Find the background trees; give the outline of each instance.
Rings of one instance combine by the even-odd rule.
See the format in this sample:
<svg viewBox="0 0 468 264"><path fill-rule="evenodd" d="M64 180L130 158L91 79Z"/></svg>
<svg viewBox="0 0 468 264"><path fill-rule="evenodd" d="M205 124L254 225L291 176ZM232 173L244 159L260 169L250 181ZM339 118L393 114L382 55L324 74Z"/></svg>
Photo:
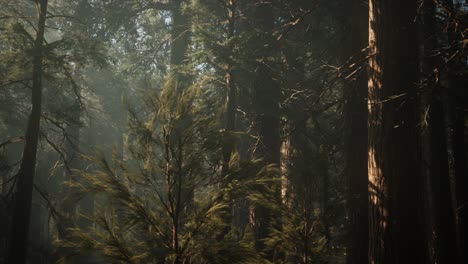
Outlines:
<svg viewBox="0 0 468 264"><path fill-rule="evenodd" d="M17 251L18 263L80 262L159 263L373 263L416 262L463 263L461 246L465 243L466 150L465 143L466 10L450 1L425 1L420 9L415 1L371 1L367 2L206 0L142 1L40 0L34 1L4 1L0 16L0 129L1 209L2 217L0 256ZM27 126L31 109L36 126Z"/></svg>

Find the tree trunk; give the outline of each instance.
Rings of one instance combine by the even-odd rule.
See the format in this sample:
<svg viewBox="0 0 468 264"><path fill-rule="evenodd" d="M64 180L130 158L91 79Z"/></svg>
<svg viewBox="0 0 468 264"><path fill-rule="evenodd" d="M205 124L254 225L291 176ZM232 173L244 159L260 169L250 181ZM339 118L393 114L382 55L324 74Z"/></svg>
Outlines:
<svg viewBox="0 0 468 264"><path fill-rule="evenodd" d="M171 39L172 37L171 46L171 52L170 63L177 66L182 65L187 58L186 53L190 40L190 20L187 14L182 11L182 4L186 1L182 0L175 0L174 5L172 9L172 16Z"/></svg>
<svg viewBox="0 0 468 264"><path fill-rule="evenodd" d="M225 136L223 140L222 151L222 160L221 177L225 177L229 170L229 163L232 154L236 147L237 139L232 135L236 129L236 119L237 97L233 74L234 74L233 65L230 58L232 56L226 56L227 61L225 65L225 77L226 99L224 113L224 128ZM228 21L226 42L230 42L234 36L235 30L235 24L236 0L229 0L226 4ZM231 225L233 222L233 212L234 208L232 203L229 203L226 209L224 220L226 226L222 232L218 235L218 240L221 240L231 229Z"/></svg>
<svg viewBox="0 0 468 264"><path fill-rule="evenodd" d="M66 137L64 150L65 160L64 160L67 164L63 172L63 182L72 181L76 181L73 170L80 169L79 155L80 133L79 121L81 116L81 107L78 101L75 101L72 106L73 112L71 115L72 120L70 120L66 127L64 132ZM65 239L68 235L67 229L72 228L74 225L75 211L78 204L77 203L76 194L74 189L66 185L62 185L63 201L61 209L65 217L63 225L65 233L63 235L66 237L59 237L59 239ZM74 78L76 73L73 73L69 78ZM77 87L77 93L80 93L81 88Z"/></svg>
<svg viewBox="0 0 468 264"><path fill-rule="evenodd" d="M454 214L452 203L448 162L443 105L439 98L432 98L429 108L429 127L430 149L430 173L432 192L434 221L433 226L433 237L435 244L435 260L439 263L456 263L457 251L456 236Z"/></svg>
<svg viewBox="0 0 468 264"><path fill-rule="evenodd" d="M459 248L461 254L459 263L464 263L464 260L468 259L467 253L465 249L468 245L468 183L467 174L468 170L467 166L466 149L465 123L465 109L459 104L453 103L454 99L452 102L451 116L452 130L450 135L451 139L454 162L454 166L456 186L457 215L458 219L460 242Z"/></svg>
<svg viewBox="0 0 468 264"><path fill-rule="evenodd" d="M173 0L171 10L172 15L170 61L170 70L168 78L170 80L175 84L175 91L178 95L182 95L184 91L188 89L190 85L190 77L187 71L187 51L190 45L191 27L191 20L188 12L183 10L186 0ZM188 179L188 174L184 172L179 168L177 175L174 180L174 197L177 197L177 208L181 214L185 214L187 209L190 209L193 202L194 196L193 190L190 186L191 179ZM182 155L182 146L178 143L177 147L178 151L178 155ZM177 138L177 142L181 142L179 135L173 135ZM177 222L178 228L180 228L183 223Z"/></svg>
<svg viewBox="0 0 468 264"><path fill-rule="evenodd" d="M466 146L467 141L465 124L466 118L465 112L468 107L464 105L464 102L468 96L464 90L466 85L462 84L467 82L462 80L455 76L449 73L448 80L449 95L448 102L448 106L450 129L449 136L450 148L452 152L453 164L453 169L455 180L456 214L458 222L459 246L459 263L464 263L468 256L465 249L468 245L468 183L467 174L468 172Z"/></svg>
<svg viewBox="0 0 468 264"><path fill-rule="evenodd" d="M10 246L8 263L16 263L21 264L26 262L28 243L29 226L32 202L32 196L34 180L37 148L39 139L41 112L42 96L43 50L44 34L48 0L37 0L38 10L38 22L35 42L34 43L34 50L32 68L32 109L29 117L26 131L25 144L23 155L19 171L17 177L17 190L15 196Z"/></svg>
<svg viewBox="0 0 468 264"><path fill-rule="evenodd" d="M457 251L455 223L451 193L447 147L447 137L445 127L445 120L442 89L437 79L434 75L438 62L438 57L434 56L437 46L437 38L436 31L437 25L435 15L435 4L433 0L425 0L423 8L423 51L424 49L423 72L428 79L429 93L428 97L429 147L429 171L432 199L433 215L432 238L434 245L434 261L437 263L456 263L457 259Z"/></svg>
<svg viewBox="0 0 468 264"><path fill-rule="evenodd" d="M236 94L236 90L233 77L233 66L228 57L228 62L225 66L225 75L226 97L225 109L224 118L224 129L227 134L226 140L224 141L222 153L223 157L222 175L224 176L228 169L228 165L232 152L234 148L234 141L229 134L235 131L236 114L237 100ZM234 37L235 19L235 0L229 0L227 4L228 12L228 28L227 37L226 41L230 41Z"/></svg>
<svg viewBox="0 0 468 264"><path fill-rule="evenodd" d="M172 78L175 78L177 85L177 91L180 92L188 88L189 83L187 74L184 71L183 66L186 62L187 58L187 54L186 53L190 43L191 27L189 15L183 11L183 6L184 0L174 0L172 10L171 8L172 16L171 37L170 66L170 70Z"/></svg>
<svg viewBox="0 0 468 264"><path fill-rule="evenodd" d="M368 188L367 167L367 78L365 70L365 65L362 65L362 69L357 72L355 77L345 81L344 88L344 97L345 101L344 110L345 133L344 138L345 175L348 194L349 237L347 248L346 263L353 264L367 263L368 241L368 201L367 188ZM368 34L367 31L367 8L364 4L360 4L353 2L351 7L345 6L345 12L352 10L351 20L345 20L344 32L349 36L345 41L347 49L346 48L342 57L350 63L358 63L361 58L360 53L367 45Z"/></svg>
<svg viewBox="0 0 468 264"><path fill-rule="evenodd" d="M425 263L426 252L423 223L421 213L423 183L420 168L419 134L418 130L416 85L418 73L418 64L417 27L415 20L417 13L417 0L369 0L369 43L370 49L368 91L368 153L369 207L369 263Z"/></svg>
<svg viewBox="0 0 468 264"><path fill-rule="evenodd" d="M254 102L256 109L255 131L258 137L258 142L253 156L264 159L265 165L272 164L280 165L280 146L279 105L280 89L278 84L273 78L273 74L268 59L272 52L271 48L263 46L271 45L273 41L272 34L274 27L274 20L272 2L265 2L262 0L255 1L254 22L259 31L258 35L257 44L258 52L260 56L255 79L253 84L254 94ZM253 211L253 226L255 234L255 247L259 252L265 251L266 247L264 241L269 235L269 229L273 223L274 216L270 209L262 206L257 206ZM271 260L274 258L273 252L266 252L266 257ZM278 202L280 199L279 187L278 189Z"/></svg>
<svg viewBox="0 0 468 264"><path fill-rule="evenodd" d="M464 263L468 260L468 256L466 252L468 245L468 182L467 175L468 171L467 152L466 146L467 142L465 123L466 119L465 113L468 108L468 92L466 88L468 81L466 74L466 57L463 52L463 43L462 45L463 35L457 30L461 30L459 23L463 23L463 21L456 21L456 14L460 13L459 7L454 6L453 0L442 0L441 2L445 7L443 10L447 16L446 20L448 33L447 34L448 46L452 52L456 51L460 54L450 59L447 69L447 88L449 94L448 99L448 108L450 127L450 133L449 138L451 143L450 146L453 158L453 165L456 187L455 191L456 197L456 212L458 223L459 243L460 241L459 250L459 263Z"/></svg>
<svg viewBox="0 0 468 264"><path fill-rule="evenodd" d="M331 251L333 247L332 248L331 233L331 220L329 199L330 195L330 176L328 172L328 156L327 158L328 152L327 147L325 147L325 151L319 151L320 157L318 161L318 170L321 175L322 179L323 188L321 196L322 200L321 216L324 228L324 235L327 241L326 243L328 251Z"/></svg>

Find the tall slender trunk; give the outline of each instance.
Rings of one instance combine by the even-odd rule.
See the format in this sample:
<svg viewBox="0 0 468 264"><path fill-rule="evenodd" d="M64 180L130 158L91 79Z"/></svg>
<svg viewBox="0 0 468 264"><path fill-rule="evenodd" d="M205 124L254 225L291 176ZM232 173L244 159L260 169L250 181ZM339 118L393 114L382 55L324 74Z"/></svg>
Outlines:
<svg viewBox="0 0 468 264"><path fill-rule="evenodd" d="M455 181L456 214L458 222L459 256L459 263L464 263L468 258L468 254L466 250L468 243L468 182L467 175L468 171L467 152L467 145L468 139L466 135L466 129L465 125L466 119L466 110L468 107L464 102L468 96L464 90L467 82L459 79L460 78L449 73L448 76L448 89L449 93L448 100L449 128L449 136L450 148L452 153L453 163L453 169Z"/></svg>
<svg viewBox="0 0 468 264"><path fill-rule="evenodd" d="M19 171L17 177L17 190L15 196L10 245L8 263L16 263L21 264L26 262L26 257L28 245L29 225L31 212L32 198L35 170L37 149L39 138L42 97L43 50L44 34L48 0L37 0L37 4L38 20L36 36L34 46L32 69L32 109L29 117L26 131L25 144L23 155Z"/></svg>
<svg viewBox="0 0 468 264"><path fill-rule="evenodd" d="M232 154L236 146L237 139L231 135L236 129L236 119L237 97L236 89L234 81L234 77L233 64L230 59L230 56L227 56L227 62L225 65L225 76L226 98L224 113L224 130L226 134L222 146L222 163L221 176L223 177L227 175L229 168L229 162ZM236 0L229 0L226 5L227 9L228 24L227 27L227 36L226 40L227 42L231 41L234 36L235 31L236 7ZM219 234L218 239L222 239L231 229L231 225L233 222L233 212L234 208L232 203L227 206L224 220L227 227Z"/></svg>
<svg viewBox="0 0 468 264"><path fill-rule="evenodd" d="M436 67L438 67L438 57L434 56L438 43L436 32L437 25L435 15L436 8L434 0L425 0L423 7L423 51L424 49L423 71L424 75L428 78L429 92L427 100L429 104L428 114L429 128L429 172L432 197L433 220L432 233L434 245L434 260L438 263L456 263L457 257L457 251L455 223L452 201L450 183L446 135L442 88L438 82L437 76L434 76Z"/></svg>
<svg viewBox="0 0 468 264"><path fill-rule="evenodd" d="M433 237L435 244L435 260L439 263L456 263L457 255L457 250L454 212L452 202L448 162L443 105L439 98L432 98L429 108L429 128L430 150L430 166L431 190L432 192L434 221L433 226Z"/></svg>
<svg viewBox="0 0 468 264"><path fill-rule="evenodd" d="M345 135L344 133L345 173L348 195L349 238L347 248L346 263L353 264L367 263L368 241L368 199L367 190L368 186L367 167L367 84L366 65L361 65L362 69L355 74L357 75L349 80L345 80L344 89L344 98L345 102L344 109ZM350 7L346 5L345 12L352 11L351 20L345 20L344 31L348 36L345 42L347 47L344 51L343 58L352 64L356 62L359 66L360 55L361 51L368 45L367 41L368 37L367 27L368 13L365 4L353 2Z"/></svg>
<svg viewBox="0 0 468 264"><path fill-rule="evenodd" d="M81 106L78 98L73 102L72 109L72 113L70 114L71 120L67 125L64 132L66 138L64 152L67 165L63 172L63 183L76 180L72 171L75 169L80 169L79 155L80 133L80 127L79 123L81 115ZM63 225L63 229L65 232L61 234L66 237L59 237L59 239L65 239L68 235L67 229L72 228L74 225L75 210L77 206L77 203L73 188L72 188L62 183L62 191L64 198L61 209L65 217ZM73 81L77 82L76 77L78 69L75 68L68 78L76 79ZM75 89L76 89L77 96L81 96L81 89L78 85Z"/></svg>
<svg viewBox="0 0 468 264"><path fill-rule="evenodd" d="M468 254L465 249L468 245L468 181L467 177L468 173L467 162L466 145L467 141L465 127L465 111L462 105L453 102L457 99L453 99L451 108L452 107L450 115L452 130L450 135L454 161L454 167L456 186L456 211L458 219L458 223L460 244L459 248L460 250L460 259L459 263L464 263L464 261L468 259Z"/></svg>
<svg viewBox="0 0 468 264"><path fill-rule="evenodd" d="M426 253L422 215L422 179L420 169L420 151L418 130L416 85L418 73L418 64L417 27L415 20L417 13L417 0L369 0L369 43L370 49L368 91L368 154L369 206L369 263L425 263Z"/></svg>
<svg viewBox="0 0 468 264"><path fill-rule="evenodd" d="M170 64L170 72L169 77L176 86L174 91L179 95L189 88L191 80L189 75L187 72L187 50L189 49L191 32L191 19L188 12L184 10L184 5L189 1L183 0L174 0L170 10L172 14L171 37ZM186 210L190 209L194 198L194 194L193 190L190 186L190 180L187 173L181 169L183 167L181 156L178 160L177 177L174 178L174 197L177 197L176 210L181 214L186 213ZM178 142L177 151L178 150L178 155L183 155L183 149ZM177 219L178 230L184 224L179 221L181 217ZM172 136L178 137L177 132ZM177 138L179 143L180 139L181 138Z"/></svg>
<svg viewBox="0 0 468 264"><path fill-rule="evenodd" d="M177 66L182 65L187 58L186 53L190 40L190 19L187 13L183 12L182 8L183 8L182 4L186 1L182 0L174 0L173 6L171 10L172 11L171 42L171 52L170 63Z"/></svg>
<svg viewBox="0 0 468 264"><path fill-rule="evenodd" d="M312 157L310 143L307 138L307 122L309 118L309 113L304 109L307 109L307 101L301 98L297 98L292 100L288 111L292 113L289 119L289 124L284 129L287 134L282 145L282 154L281 152L283 183L282 188L283 202L289 207L295 206L298 199L304 199L302 193L308 189L306 179L310 173L308 165L307 167L308 162L304 162L304 159L309 159ZM286 46L283 51L285 55L287 67L286 72L286 90L295 91L300 90L305 77L305 66L302 57L304 56L302 47L290 47ZM304 36L293 37L295 41L301 41ZM303 33L306 30L301 28L299 32Z"/></svg>
<svg viewBox="0 0 468 264"><path fill-rule="evenodd" d="M468 254L466 250L468 246L468 182L467 175L468 171L467 152L466 146L468 139L465 135L466 108L468 110L468 93L466 87L468 79L464 73L467 61L463 51L458 56L452 57L446 71L447 78L448 102L448 109L450 128L449 141L451 142L450 147L453 157L453 165L456 187L455 191L456 197L456 212L458 223L459 243L459 251L460 256L459 263L465 263L468 259ZM448 47L453 51L462 51L463 49L462 43L463 37L458 31L459 25L464 21L455 21L456 15L460 12L452 0L440 0L444 7L444 11L447 16L446 20L448 33L447 34Z"/></svg>
<svg viewBox="0 0 468 264"><path fill-rule="evenodd" d="M236 112L237 102L236 91L233 74L233 67L232 63L228 57L228 61L225 66L225 75L226 97L224 123L224 128L227 133L233 132L237 128L235 127L236 117ZM234 37L236 0L229 0L227 4L228 12L228 24L227 41L229 41ZM232 152L234 148L234 142L230 136L228 135L229 138L224 142L222 152L223 158L222 175L225 175L228 169L228 165L230 158Z"/></svg>
<svg viewBox="0 0 468 264"><path fill-rule="evenodd" d="M279 112L279 104L280 90L279 86L273 77L273 73L269 64L268 58L273 52L271 48L265 47L272 44L273 39L271 34L274 28L273 3L260 0L255 1L254 20L256 26L259 31L259 36L256 43L259 50L260 60L257 66L257 73L253 84L254 94L254 100L257 110L257 115L254 126L258 137L258 143L253 155L264 159L265 165L272 164L280 165L280 135ZM269 236L269 230L273 223L275 217L270 209L263 206L257 206L253 211L253 226L255 234L255 246L258 251L266 251L265 239ZM269 251L265 255L270 260L274 259L273 252ZM279 187L278 189L278 202L280 199Z"/></svg>
<svg viewBox="0 0 468 264"><path fill-rule="evenodd" d="M189 83L189 79L183 67L186 62L187 58L187 50L190 44L191 26L190 18L187 12L183 12L183 5L185 2L185 0L174 0L173 5L171 9L172 14L171 37L170 65L171 78L174 78L177 84L177 92L181 93L184 90L188 88Z"/></svg>
<svg viewBox="0 0 468 264"><path fill-rule="evenodd" d="M318 163L318 170L322 177L322 183L323 188L321 196L322 200L321 216L324 228L324 236L327 240L327 249L330 250L332 249L331 233L331 229L330 206L329 202L330 196L330 176L328 172L328 151L326 146L324 151L319 151L320 157Z"/></svg>

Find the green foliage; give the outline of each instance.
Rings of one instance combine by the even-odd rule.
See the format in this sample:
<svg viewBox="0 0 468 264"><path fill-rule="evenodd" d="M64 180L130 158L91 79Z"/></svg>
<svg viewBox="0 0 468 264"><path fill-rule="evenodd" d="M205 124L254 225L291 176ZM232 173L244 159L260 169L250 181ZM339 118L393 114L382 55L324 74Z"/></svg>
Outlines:
<svg viewBox="0 0 468 264"><path fill-rule="evenodd" d="M161 95L147 98L147 111L144 115L132 111L131 131L128 154L123 161L115 155L111 164L104 158L89 158L98 168L92 172L80 172L81 180L68 183L73 187L96 194L98 209L93 216L86 216L95 224L89 229L73 229L73 237L67 246L96 250L113 261L120 263L163 262L171 263L177 260L195 263L254 263L259 257L252 247L253 241L246 236L237 236L234 231L224 234L224 230L229 223L224 222L226 210L231 202L248 196L251 203L272 204L267 202L275 184L270 174L277 174L277 170L272 166L263 167L262 161L241 162L238 154L232 155L230 170L224 178L218 177L217 160L209 158L210 154L218 151L217 144L212 140L220 137L217 126L218 121L204 115L202 101L198 100L201 91L197 88L192 87L179 94L176 81L168 79Z"/></svg>
<svg viewBox="0 0 468 264"><path fill-rule="evenodd" d="M324 263L329 258L327 245L328 241L324 234L324 228L320 220L320 212L318 209L314 210L302 204L295 204L292 206L284 206L282 211L281 228L272 228L270 237L266 241L267 246L277 252L277 254L284 256L288 263Z"/></svg>
<svg viewBox="0 0 468 264"><path fill-rule="evenodd" d="M339 9L346 5L338 1L274 1L182 0L181 11L190 14L190 42L183 65L170 65L174 1L134 0L76 0L72 1L50 0L44 49L44 85L42 130L36 184L47 189L48 199L43 215L52 216L55 227L48 231L48 239L59 234L55 245L60 255L64 241L72 255L92 255L94 260L104 263L264 263L268 251L274 251L277 263L325 263L343 247L341 231L344 222L341 137L342 125L342 86L333 65L343 60L335 53L342 48L343 24ZM32 47L34 36L34 1L25 0L17 1L0 0L0 140L22 136L30 104ZM255 130L255 120L265 114L280 119L281 144L289 149L281 158L281 164L268 164L250 154L262 143ZM277 217L263 224L271 227L264 252L255 251L254 208L264 207ZM255 11L259 3L273 6L274 27L270 33L260 29ZM235 127L231 132L224 127L228 88L233 90ZM16 151L5 152L8 159L1 160L14 173L11 166L21 154L20 145ZM76 197L91 197L93 209L85 210ZM229 145L233 148L228 166L224 165L223 148ZM86 159L70 164L72 157L86 152ZM275 95L271 91L272 83L279 86ZM266 66L267 71L259 73L259 65ZM125 111L124 103L131 105L129 113ZM101 149L101 154L91 154L93 149ZM70 227L71 235L67 235L63 227ZM274 82L253 82L264 78ZM60 214L70 216L67 223ZM68 179L67 187L61 184Z"/></svg>

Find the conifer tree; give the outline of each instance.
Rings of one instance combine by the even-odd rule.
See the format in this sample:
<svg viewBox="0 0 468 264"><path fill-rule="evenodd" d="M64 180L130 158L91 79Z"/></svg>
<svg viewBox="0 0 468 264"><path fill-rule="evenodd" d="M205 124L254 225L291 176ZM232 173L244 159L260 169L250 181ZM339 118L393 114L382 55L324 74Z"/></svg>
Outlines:
<svg viewBox="0 0 468 264"><path fill-rule="evenodd" d="M272 35L274 28L274 17L273 6L274 2L265 2L260 0L254 2L254 9L253 20L257 28L256 37L257 67L257 71L255 79L253 82L253 102L255 105L255 116L254 127L257 139L257 142L253 153L254 157L263 159L266 165L271 164L280 165L280 135L279 112L280 88L273 76L272 68L274 64L272 64L273 52L272 47L274 39ZM253 209L252 225L254 229L256 245L256 249L260 252L266 250L265 240L269 235L269 230L277 219L272 211L268 208L260 206ZM267 259L274 260L274 253L271 251L266 253ZM273 204L279 202L279 189L276 191L278 195L277 199L272 201Z"/></svg>
<svg viewBox="0 0 468 264"><path fill-rule="evenodd" d="M368 36L367 31L367 7L362 3L352 2L343 5L343 11L347 13L351 10L352 15L343 21L343 33L345 37L346 48L343 49L343 55L345 61L343 66L344 86L344 99L345 105L343 109L343 113L345 122L344 135L345 176L347 184L348 192L349 240L347 251L347 263L367 263L368 237L368 209L367 188L368 184L367 173L367 107L366 103L367 93L366 62L364 59Z"/></svg>
<svg viewBox="0 0 468 264"><path fill-rule="evenodd" d="M458 255L457 252L455 222L452 203L449 171L447 141L444 104L444 92L437 76L438 67L441 63L441 58L435 55L439 46L439 40L437 37L438 26L437 19L435 15L436 9L436 4L432 1L424 1L423 5L422 20L423 25L422 29L424 38L422 45L424 51L422 63L423 67L423 79L424 77L427 93L427 112L429 156L428 166L432 198L433 216L433 223L431 229L434 251L434 261L438 263L456 263Z"/></svg>
<svg viewBox="0 0 468 264"><path fill-rule="evenodd" d="M418 135L417 102L418 96L416 86L418 74L417 26L415 20L417 13L417 1L390 1L370 0L369 5L369 39L370 55L369 64L370 68L368 94L368 134L369 224L369 263L399 263L403 262L426 263L426 251L421 211L422 197L422 178L420 168L420 151Z"/></svg>
<svg viewBox="0 0 468 264"><path fill-rule="evenodd" d="M32 109L29 117L26 131L24 152L18 175L17 190L14 200L15 201L13 218L12 219L12 226L10 246L8 262L21 264L26 262L27 247L28 245L29 224L31 212L32 196L35 171L37 150L39 139L42 102L42 97L43 53L43 47L46 17L48 0L36 0L37 10L37 30L34 42L32 69Z"/></svg>

